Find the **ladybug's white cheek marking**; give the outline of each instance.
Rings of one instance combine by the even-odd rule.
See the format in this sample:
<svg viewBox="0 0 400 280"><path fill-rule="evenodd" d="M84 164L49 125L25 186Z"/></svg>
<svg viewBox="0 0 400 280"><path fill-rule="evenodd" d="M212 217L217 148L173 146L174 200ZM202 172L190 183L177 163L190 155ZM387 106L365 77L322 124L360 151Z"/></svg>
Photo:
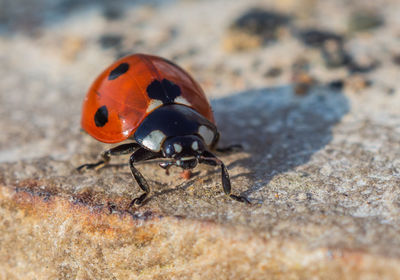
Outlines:
<svg viewBox="0 0 400 280"><path fill-rule="evenodd" d="M179 144L174 143L176 144L173 145L176 152L179 153L182 151L182 146Z"/></svg>
<svg viewBox="0 0 400 280"><path fill-rule="evenodd" d="M166 137L166 135L162 132L159 130L154 130L143 139L142 143L145 147L151 149L149 150L155 151L157 152L161 150L161 146Z"/></svg>
<svg viewBox="0 0 400 280"><path fill-rule="evenodd" d="M152 111L163 104L161 100L153 99L152 99L149 104L146 111L148 113L152 112Z"/></svg>
<svg viewBox="0 0 400 280"><path fill-rule="evenodd" d="M179 96L175 98L174 101L176 103L187 105L187 106L191 106L191 105L184 97L180 96Z"/></svg>
<svg viewBox="0 0 400 280"><path fill-rule="evenodd" d="M198 142L196 141L194 141L191 146L191 148L195 151L199 150L198 149Z"/></svg>
<svg viewBox="0 0 400 280"><path fill-rule="evenodd" d="M201 135L205 142L208 146L211 145L212 142L214 138L214 132L210 129L207 127L203 125L202 124L199 128L198 133Z"/></svg>

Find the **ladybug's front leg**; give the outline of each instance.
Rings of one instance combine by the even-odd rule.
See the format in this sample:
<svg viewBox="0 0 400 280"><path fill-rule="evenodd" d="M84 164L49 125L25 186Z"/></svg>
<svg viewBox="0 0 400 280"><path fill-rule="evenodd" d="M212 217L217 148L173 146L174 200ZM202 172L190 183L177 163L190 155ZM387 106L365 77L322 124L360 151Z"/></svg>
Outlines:
<svg viewBox="0 0 400 280"><path fill-rule="evenodd" d="M129 163L132 175L133 175L136 181L140 187L145 193L136 198L130 203L130 207L134 205L137 206L141 205L142 203L150 193L150 189L147 182L141 173L135 168L134 164L140 162L148 160L162 157L163 156L159 153L155 153L151 151L147 150L143 148L140 148L137 150L131 155Z"/></svg>
<svg viewBox="0 0 400 280"><path fill-rule="evenodd" d="M163 162L159 163L159 166L165 170L167 176L168 174L169 176L169 168L173 166L174 164L175 166L175 162L171 161L166 161L168 162Z"/></svg>
<svg viewBox="0 0 400 280"><path fill-rule="evenodd" d="M242 196L238 196L233 194L231 194L231 185L229 175L226 167L223 162L219 159L213 154L211 152L205 151L199 159L199 163L202 163L214 166L220 165L222 172L222 182L224 193L230 197L232 199L240 202L244 202L250 204L250 201L246 198Z"/></svg>
<svg viewBox="0 0 400 280"><path fill-rule="evenodd" d="M84 164L78 167L77 169L78 171L82 171L88 169L95 169L97 170L103 167L109 163L111 156L113 156L127 154L134 152L136 150L141 147L139 144L135 143L126 143L128 144L124 144L117 146L105 151L101 154L102 160L98 161L97 163L89 164Z"/></svg>

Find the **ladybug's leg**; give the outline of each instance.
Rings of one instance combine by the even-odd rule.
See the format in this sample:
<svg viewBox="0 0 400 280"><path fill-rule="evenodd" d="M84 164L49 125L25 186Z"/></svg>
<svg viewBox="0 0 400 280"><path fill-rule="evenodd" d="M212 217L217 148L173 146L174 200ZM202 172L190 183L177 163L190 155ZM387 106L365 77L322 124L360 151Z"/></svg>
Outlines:
<svg viewBox="0 0 400 280"><path fill-rule="evenodd" d="M145 193L136 198L130 203L130 207L134 205L137 206L141 205L145 198L149 195L150 191L150 189L147 182L141 173L135 168L134 164L140 162L148 160L162 157L163 156L159 153L155 153L151 151L147 150L143 148L140 148L137 150L131 155L129 163L131 171L132 174L136 181L140 187Z"/></svg>
<svg viewBox="0 0 400 280"><path fill-rule="evenodd" d="M225 153L238 152L243 150L243 146L240 144L235 144L231 145L228 145L230 146L217 148L215 150L220 153Z"/></svg>
<svg viewBox="0 0 400 280"><path fill-rule="evenodd" d="M218 144L220 137L220 133L216 131L216 135L214 140L212 144L211 145L211 150L214 150L219 153L228 153L241 151L243 150L243 146L240 144L236 144L230 145L226 147L222 147L218 148L216 147Z"/></svg>
<svg viewBox="0 0 400 280"><path fill-rule="evenodd" d="M159 166L164 169L165 169L166 175L169 175L169 168L174 165L175 165L175 162L169 161L165 162L163 162L159 163Z"/></svg>
<svg viewBox="0 0 400 280"><path fill-rule="evenodd" d="M103 167L109 163L111 156L113 156L127 154L131 153L140 148L140 145L136 143L126 143L128 144L124 144L117 146L105 151L101 154L102 160L98 161L97 163L89 164L84 164L78 167L77 170L79 171L89 169L99 169Z"/></svg>
<svg viewBox="0 0 400 280"><path fill-rule="evenodd" d="M222 181L223 189L226 195L228 195L230 198L240 202L244 202L250 204L250 201L246 198L242 196L239 196L231 194L231 185L229 175L226 167L223 162L210 152L206 151L205 151L199 159L199 163L203 163L208 165L215 166L220 165L222 172Z"/></svg>

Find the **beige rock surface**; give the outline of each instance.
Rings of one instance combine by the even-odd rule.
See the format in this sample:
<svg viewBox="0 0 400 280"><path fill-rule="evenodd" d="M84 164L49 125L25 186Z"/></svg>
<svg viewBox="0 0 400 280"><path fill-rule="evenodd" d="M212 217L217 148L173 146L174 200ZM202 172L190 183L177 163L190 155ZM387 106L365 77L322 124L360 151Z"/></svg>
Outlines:
<svg viewBox="0 0 400 280"><path fill-rule="evenodd" d="M392 60L398 53L398 14L400 6L396 1L379 1L367 7L384 15L385 24L366 31L347 33L349 17L365 3L359 0L347 7L344 1L303 1L300 9L297 1L283 1L279 4L244 1L169 1L156 4L129 4L121 1L114 5L96 3L80 4L73 1L36 1L27 6L14 4L0 10L0 180L0 279L311 279L396 279L400 277L400 188L400 96L398 82L400 68ZM113 160L113 166L81 174L75 171L76 166L96 159L98 153L109 147L79 132L80 108L85 92L96 75L117 57L132 52L154 53L174 60L198 79L211 99L222 138L221 145L243 143L244 151L220 157L228 166L234 191L249 198L254 205L248 206L230 200L222 194L219 170L200 165L189 180L182 178L178 169L172 169L169 177L154 163L141 164L139 168L150 182L153 192L150 200L140 209L129 209L128 204L140 190L130 175L126 156ZM274 42L237 52L223 48L230 24L249 8L259 5L289 15L292 19L286 31ZM371 58L379 61L379 66L366 73L355 73L346 65L333 69L326 68L320 50L301 44L296 29L308 27L327 29L344 35L346 52L359 62ZM297 95L292 86L294 67L301 61L303 71L315 80L306 92ZM283 72L273 78L264 74L275 66ZM335 80L343 80L344 88L327 85Z"/></svg>

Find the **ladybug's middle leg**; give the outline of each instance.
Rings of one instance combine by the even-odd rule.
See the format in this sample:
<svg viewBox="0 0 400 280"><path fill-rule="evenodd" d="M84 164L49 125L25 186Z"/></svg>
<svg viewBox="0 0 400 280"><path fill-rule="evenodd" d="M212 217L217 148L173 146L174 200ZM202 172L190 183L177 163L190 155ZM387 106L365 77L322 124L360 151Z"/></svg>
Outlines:
<svg viewBox="0 0 400 280"><path fill-rule="evenodd" d="M142 203L150 193L150 189L147 182L141 173L135 168L134 164L140 162L148 160L162 157L161 153L157 153L147 150L143 148L140 148L137 150L131 155L129 163L131 171L132 174L139 186L145 193L136 198L130 203L130 207L134 205L137 206L141 205Z"/></svg>
<svg viewBox="0 0 400 280"><path fill-rule="evenodd" d="M112 148L103 152L101 155L102 159L96 163L90 164L84 164L78 167L77 170L80 171L88 169L99 169L103 167L109 163L111 156L113 156L127 154L131 153L135 151L140 148L140 145L136 143L126 143L128 144L123 144Z"/></svg>

